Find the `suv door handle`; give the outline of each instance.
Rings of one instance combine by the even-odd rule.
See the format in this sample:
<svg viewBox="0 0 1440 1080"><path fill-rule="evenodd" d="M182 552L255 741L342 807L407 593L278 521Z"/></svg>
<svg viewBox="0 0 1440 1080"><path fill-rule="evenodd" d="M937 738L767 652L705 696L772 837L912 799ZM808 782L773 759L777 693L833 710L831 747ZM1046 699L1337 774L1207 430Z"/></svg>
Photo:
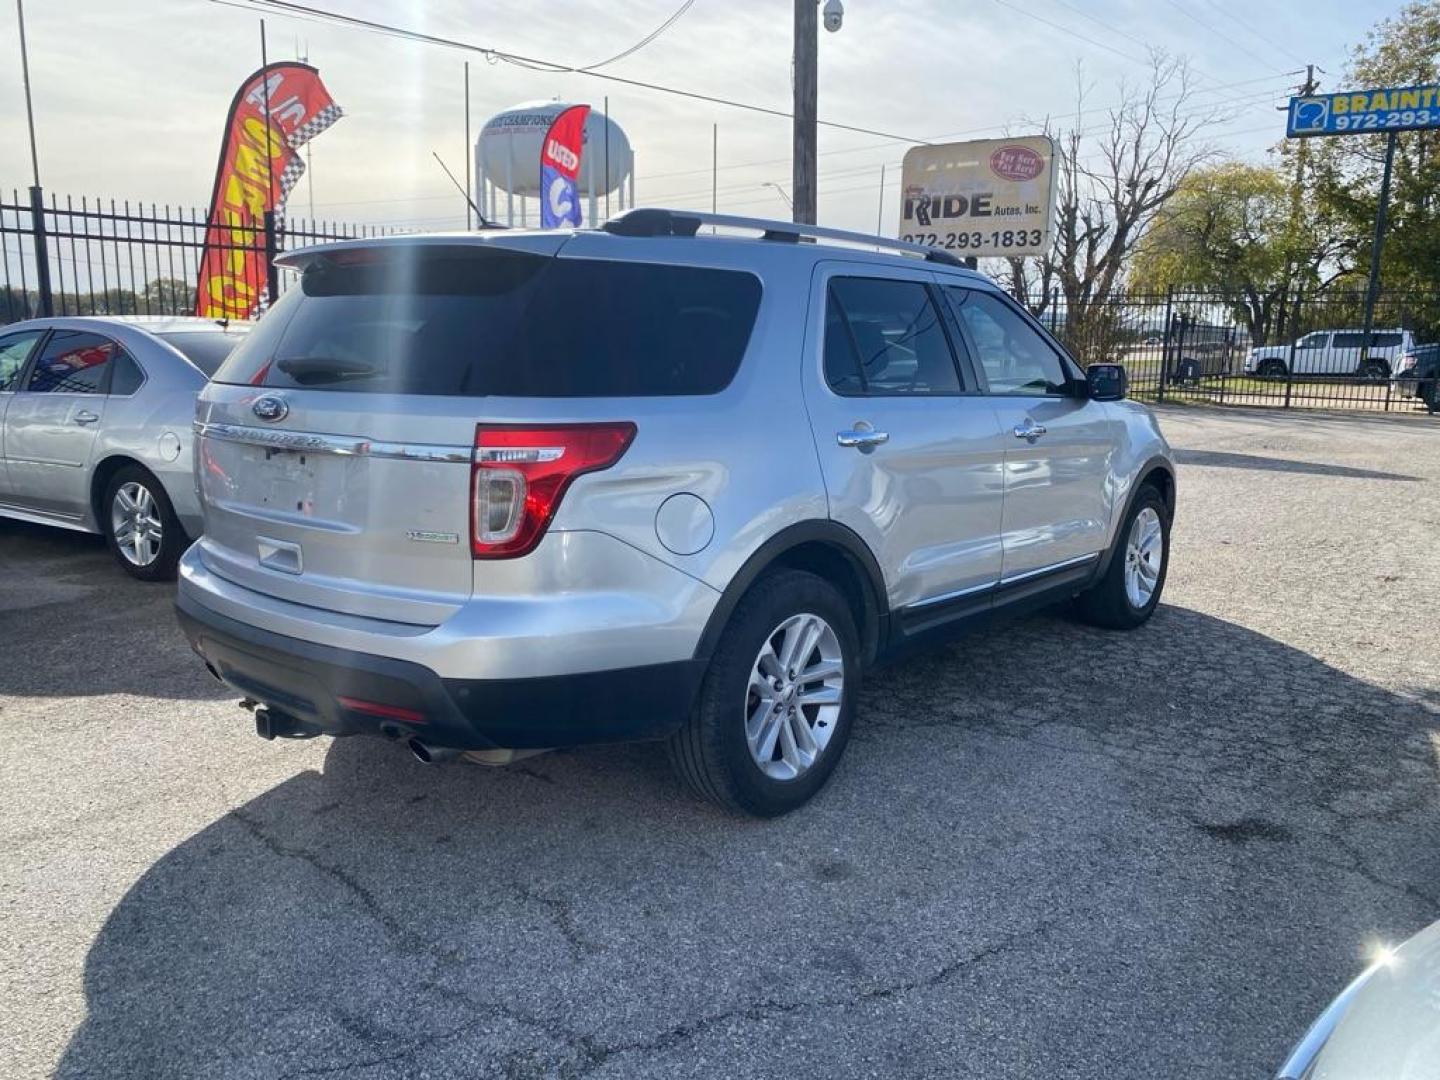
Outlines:
<svg viewBox="0 0 1440 1080"><path fill-rule="evenodd" d="M863 429L853 429L837 432L837 443L843 447L867 448L876 446L886 443L889 438L889 434L885 432Z"/></svg>
<svg viewBox="0 0 1440 1080"><path fill-rule="evenodd" d="M100 419L99 415L88 410L82 410L74 415L73 419L76 424L83 425L87 425L96 422Z"/></svg>
<svg viewBox="0 0 1440 1080"><path fill-rule="evenodd" d="M1013 432L1015 437L1024 439L1033 440L1046 434L1047 430L1044 426L1027 419L1025 423L1014 427Z"/></svg>

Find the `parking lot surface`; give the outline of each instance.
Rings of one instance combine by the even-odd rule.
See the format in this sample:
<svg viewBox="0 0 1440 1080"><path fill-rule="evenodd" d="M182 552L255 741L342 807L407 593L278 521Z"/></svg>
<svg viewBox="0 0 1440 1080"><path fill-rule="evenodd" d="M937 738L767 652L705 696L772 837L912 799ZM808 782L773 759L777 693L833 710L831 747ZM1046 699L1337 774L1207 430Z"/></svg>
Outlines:
<svg viewBox="0 0 1440 1080"><path fill-rule="evenodd" d="M1406 938L1440 913L1440 425L1417 418L1247 415L1169 408L1161 419L1183 463L1170 581L1155 619L1129 636L1088 629L1054 613L1012 622L872 675L864 691L852 746L828 789L800 813L772 822L738 821L690 798L652 745L553 753L507 769L419 766L402 748L368 740L263 743L233 699L191 656L171 616L171 588L129 581L95 539L0 522L0 1071L7 1077L1063 1077L1264 1077L1375 944Z"/></svg>

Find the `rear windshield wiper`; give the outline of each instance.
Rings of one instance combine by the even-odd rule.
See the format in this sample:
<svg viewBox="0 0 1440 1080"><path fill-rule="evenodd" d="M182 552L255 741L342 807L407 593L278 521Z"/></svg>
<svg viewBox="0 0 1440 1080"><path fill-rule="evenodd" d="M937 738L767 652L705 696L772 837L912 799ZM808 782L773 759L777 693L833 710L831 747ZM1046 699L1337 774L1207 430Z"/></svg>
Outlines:
<svg viewBox="0 0 1440 1080"><path fill-rule="evenodd" d="M319 356L284 358L276 362L276 367L300 384L313 384L364 379L376 377L385 374L385 369L365 361Z"/></svg>

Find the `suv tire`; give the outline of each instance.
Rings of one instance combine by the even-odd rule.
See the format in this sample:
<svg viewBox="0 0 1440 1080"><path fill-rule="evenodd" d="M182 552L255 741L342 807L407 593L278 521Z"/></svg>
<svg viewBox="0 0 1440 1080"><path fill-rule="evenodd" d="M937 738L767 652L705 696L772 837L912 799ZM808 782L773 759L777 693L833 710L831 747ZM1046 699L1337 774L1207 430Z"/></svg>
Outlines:
<svg viewBox="0 0 1440 1080"><path fill-rule="evenodd" d="M1370 382L1382 382L1388 379L1390 374L1389 364L1382 360L1368 360L1357 370L1357 376L1361 381Z"/></svg>
<svg viewBox="0 0 1440 1080"><path fill-rule="evenodd" d="M1258 366L1256 372L1257 378L1268 379L1278 379L1285 378L1288 372L1285 362L1275 358L1268 358L1261 361Z"/></svg>
<svg viewBox="0 0 1440 1080"><path fill-rule="evenodd" d="M823 578L798 570L774 570L760 576L734 609L716 648L692 715L667 743L672 764L693 790L732 811L762 817L778 816L801 806L823 786L843 754L850 732L860 674L858 639L851 612L841 593ZM791 652L805 649L789 668L775 666Z"/></svg>
<svg viewBox="0 0 1440 1080"><path fill-rule="evenodd" d="M112 553L123 569L133 577L146 582L173 579L180 558L190 543L161 484L145 469L136 465L127 465L117 470L108 483L99 509L99 523ZM134 539L137 527L142 534L138 542ZM158 530L158 541L153 537Z"/></svg>
<svg viewBox="0 0 1440 1080"><path fill-rule="evenodd" d="M1116 546L1105 574L1096 584L1077 598L1077 610L1084 621L1100 627L1127 630L1137 628L1149 619L1160 599L1167 575L1170 540L1170 514L1163 497L1154 485L1146 484L1140 490L1116 538Z"/></svg>

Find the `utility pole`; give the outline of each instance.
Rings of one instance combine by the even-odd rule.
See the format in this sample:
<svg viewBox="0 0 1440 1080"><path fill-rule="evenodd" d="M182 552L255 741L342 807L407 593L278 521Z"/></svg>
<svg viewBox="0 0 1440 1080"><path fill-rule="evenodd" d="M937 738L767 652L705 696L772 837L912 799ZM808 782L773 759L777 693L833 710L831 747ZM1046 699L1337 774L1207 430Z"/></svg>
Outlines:
<svg viewBox="0 0 1440 1080"><path fill-rule="evenodd" d="M1290 225L1296 226L1305 208L1305 172L1310 163L1310 141L1303 137L1295 149L1295 187L1290 188ZM1287 295L1280 306L1279 322L1274 329L1277 338L1293 337L1296 323L1300 316L1299 308L1293 307L1297 302ZM1305 81L1294 89L1297 95L1307 98L1319 88L1315 84L1315 64L1305 63ZM1287 328L1286 319L1291 324Z"/></svg>
<svg viewBox="0 0 1440 1080"><path fill-rule="evenodd" d="M817 213L816 173L817 169L818 23L818 0L794 0L793 105L792 218L795 223L815 224Z"/></svg>
<svg viewBox="0 0 1440 1080"><path fill-rule="evenodd" d="M1305 180L1308 166L1309 140L1301 139L1296 150L1296 173L1291 202L1291 227L1298 224L1303 213ZM1276 328L1276 334L1283 337L1288 328L1284 325L1286 314L1290 316L1289 336L1293 337L1298 324L1300 312L1292 306L1288 312L1282 307L1280 319L1281 325ZM1314 95L1317 89L1315 78L1316 65L1307 63L1305 81L1297 90L1298 96L1304 97ZM1295 302L1287 296L1287 306Z"/></svg>

